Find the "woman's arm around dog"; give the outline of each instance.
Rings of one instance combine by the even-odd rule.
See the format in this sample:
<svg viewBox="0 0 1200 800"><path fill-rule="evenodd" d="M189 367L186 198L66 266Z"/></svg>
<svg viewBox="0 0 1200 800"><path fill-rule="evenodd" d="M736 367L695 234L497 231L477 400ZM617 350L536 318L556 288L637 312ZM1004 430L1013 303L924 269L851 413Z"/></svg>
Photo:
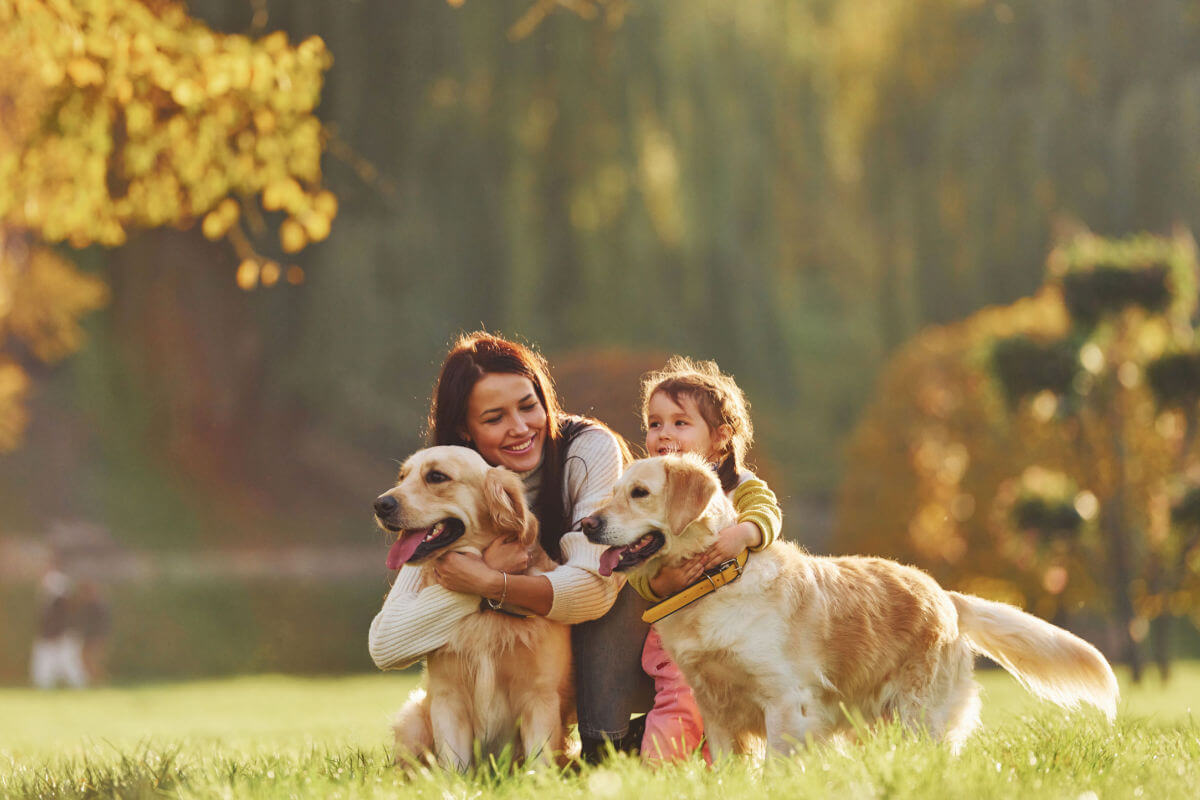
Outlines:
<svg viewBox="0 0 1200 800"><path fill-rule="evenodd" d="M561 623L574 624L598 618L610 609L623 582L620 577L599 575L599 558L606 548L589 542L577 529L564 534L560 541L565 562L547 575L508 575L507 579L479 558L461 553L449 554L438 562L435 574L441 587L462 592L474 592L493 600L504 600ZM594 427L580 433L570 445L564 476L564 501L576 523L593 512L609 495L621 472L621 456L619 446L611 433L602 428Z"/></svg>
<svg viewBox="0 0 1200 800"><path fill-rule="evenodd" d="M451 633L462 618L478 610L479 597L452 591L436 584L422 588L424 568L405 565L399 572L383 606L372 622L369 635L369 650L374 663L381 669L397 669L407 667L428 653L446 644Z"/></svg>

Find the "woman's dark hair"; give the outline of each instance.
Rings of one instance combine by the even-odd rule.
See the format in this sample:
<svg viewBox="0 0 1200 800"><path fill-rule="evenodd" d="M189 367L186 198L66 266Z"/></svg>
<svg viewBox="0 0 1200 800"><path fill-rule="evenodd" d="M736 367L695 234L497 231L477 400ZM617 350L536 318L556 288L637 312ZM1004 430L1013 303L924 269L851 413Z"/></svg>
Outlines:
<svg viewBox="0 0 1200 800"><path fill-rule="evenodd" d="M543 466L537 500L533 509L539 523L539 536L543 549L557 561L561 561L560 536L569 530L572 523L563 504L563 485L567 449L571 441L583 430L602 423L584 418L565 415L562 410L545 359L532 348L483 331L462 334L452 347L443 363L434 389L428 421L428 441L430 445L456 445L474 448L474 444L465 437L468 403L473 386L485 375L499 373L515 374L529 379L546 413L546 431L542 462ZM629 462L628 449L623 440L614 433L621 446L624 462Z"/></svg>

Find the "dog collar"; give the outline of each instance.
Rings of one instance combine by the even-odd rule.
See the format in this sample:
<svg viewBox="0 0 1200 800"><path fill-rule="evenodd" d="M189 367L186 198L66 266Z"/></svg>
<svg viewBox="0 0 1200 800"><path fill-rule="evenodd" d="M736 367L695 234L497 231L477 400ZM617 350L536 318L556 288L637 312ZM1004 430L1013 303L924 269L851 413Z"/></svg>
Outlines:
<svg viewBox="0 0 1200 800"><path fill-rule="evenodd" d="M749 555L749 550L743 550L737 557L706 571L701 579L643 612L642 619L648 623L654 623L726 585L740 577Z"/></svg>
<svg viewBox="0 0 1200 800"><path fill-rule="evenodd" d="M509 606L503 605L496 607L491 607L485 598L481 598L480 605L480 611L484 612L499 613L519 619L527 619L534 615L526 614L513 610Z"/></svg>

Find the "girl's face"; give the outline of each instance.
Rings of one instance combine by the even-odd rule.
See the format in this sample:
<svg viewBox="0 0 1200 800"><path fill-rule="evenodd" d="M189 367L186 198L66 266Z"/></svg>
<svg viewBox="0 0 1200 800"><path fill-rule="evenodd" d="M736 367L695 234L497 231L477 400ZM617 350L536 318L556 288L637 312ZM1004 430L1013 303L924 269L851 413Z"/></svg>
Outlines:
<svg viewBox="0 0 1200 800"><path fill-rule="evenodd" d="M476 382L469 396L465 432L478 451L489 464L505 467L515 472L525 472L537 467L541 460L547 427L547 414L536 393L532 381L524 376L510 373L488 373Z"/></svg>
<svg viewBox="0 0 1200 800"><path fill-rule="evenodd" d="M646 449L652 457L674 453L697 453L711 462L718 459L729 437L725 425L714 432L704 419L694 398L687 394L680 394L678 403L665 392L655 392L648 401L646 411Z"/></svg>

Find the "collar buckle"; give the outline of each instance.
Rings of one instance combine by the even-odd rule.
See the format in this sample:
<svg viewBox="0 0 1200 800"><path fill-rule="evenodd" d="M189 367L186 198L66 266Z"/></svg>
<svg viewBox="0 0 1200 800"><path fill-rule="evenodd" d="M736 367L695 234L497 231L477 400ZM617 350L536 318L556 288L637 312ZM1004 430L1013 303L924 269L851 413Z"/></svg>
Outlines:
<svg viewBox="0 0 1200 800"><path fill-rule="evenodd" d="M532 615L518 612L503 604L498 604L495 606L490 606L490 601L486 598L481 598L479 610L486 613L497 613L512 617L519 619L527 619Z"/></svg>
<svg viewBox="0 0 1200 800"><path fill-rule="evenodd" d="M702 578L679 592L661 601L644 612L642 616L643 621L653 623L668 616L678 610L736 580L742 576L744 568L749 556L749 550L744 550L737 557L730 559L703 573Z"/></svg>
<svg viewBox="0 0 1200 800"><path fill-rule="evenodd" d="M734 578L741 577L743 567L736 557L721 563L715 567L705 572L706 576L719 574L723 573L727 570L733 568L736 572Z"/></svg>

